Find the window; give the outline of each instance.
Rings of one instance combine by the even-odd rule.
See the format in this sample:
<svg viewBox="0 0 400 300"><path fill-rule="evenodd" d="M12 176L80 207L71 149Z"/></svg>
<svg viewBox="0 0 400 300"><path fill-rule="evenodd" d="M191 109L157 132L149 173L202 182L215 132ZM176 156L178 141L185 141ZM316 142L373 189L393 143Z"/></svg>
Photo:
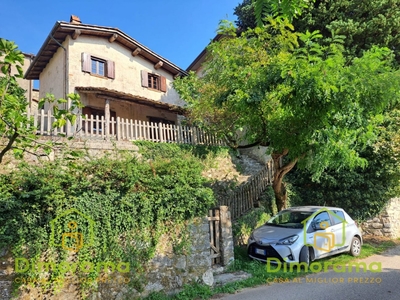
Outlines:
<svg viewBox="0 0 400 300"><path fill-rule="evenodd" d="M334 211L334 214L332 214L333 219L333 223L335 224L339 224L344 222L345 221L345 217L343 211Z"/></svg>
<svg viewBox="0 0 400 300"><path fill-rule="evenodd" d="M166 77L156 74L150 73L144 70L141 71L141 76L142 86L150 89L157 90L164 92L168 91L167 90Z"/></svg>
<svg viewBox="0 0 400 300"><path fill-rule="evenodd" d="M87 53L82 53L82 71L85 72L95 75L105 77L109 77L107 78L114 79L115 77L115 65L113 61L107 60L93 56Z"/></svg>
<svg viewBox="0 0 400 300"><path fill-rule="evenodd" d="M91 60L91 72L92 74L96 74L102 76L104 76L105 72L105 62L102 60L92 57Z"/></svg>
<svg viewBox="0 0 400 300"><path fill-rule="evenodd" d="M158 89L159 85L159 83L158 83L160 78L159 77L159 76L152 74L149 73L148 76L148 86L149 88Z"/></svg>
<svg viewBox="0 0 400 300"><path fill-rule="evenodd" d="M314 218L313 223L313 228L316 229L320 229L318 228L324 229L329 227L332 225L330 219L329 213L327 212L321 212Z"/></svg>

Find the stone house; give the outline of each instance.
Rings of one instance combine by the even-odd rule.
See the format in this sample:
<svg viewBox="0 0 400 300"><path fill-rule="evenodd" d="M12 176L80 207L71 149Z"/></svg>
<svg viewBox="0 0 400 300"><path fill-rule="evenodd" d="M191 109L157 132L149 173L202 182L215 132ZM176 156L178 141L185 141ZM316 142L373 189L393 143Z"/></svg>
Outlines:
<svg viewBox="0 0 400 300"><path fill-rule="evenodd" d="M187 68L186 70L187 72L194 71L197 76L202 77L204 73L204 69L203 64L207 59L207 47L200 52L200 53ZM218 34L210 41L212 42L210 43L219 41L223 36L222 34Z"/></svg>
<svg viewBox="0 0 400 300"><path fill-rule="evenodd" d="M38 90L34 88L34 85L33 80L29 80L22 78L16 78L17 82L21 88L25 90L25 95L28 102L28 107L29 109L33 109L37 108L38 98ZM23 65L21 67L23 72L25 73L31 64L35 56L33 54L22 52L22 53L24 57ZM11 70L12 74L17 74L17 68L13 65Z"/></svg>
<svg viewBox="0 0 400 300"><path fill-rule="evenodd" d="M46 93L51 93L57 98L64 98L71 93L79 93L82 102L85 106L82 113L107 120L121 118L170 124L177 124L183 111L182 107L184 103L173 88L171 84L176 76L186 76L186 72L171 62L157 54L117 28L84 24L75 16L71 16L70 22L56 22L25 74L25 80L40 80L39 98L45 97ZM90 130L95 131L100 129L93 124Z"/></svg>

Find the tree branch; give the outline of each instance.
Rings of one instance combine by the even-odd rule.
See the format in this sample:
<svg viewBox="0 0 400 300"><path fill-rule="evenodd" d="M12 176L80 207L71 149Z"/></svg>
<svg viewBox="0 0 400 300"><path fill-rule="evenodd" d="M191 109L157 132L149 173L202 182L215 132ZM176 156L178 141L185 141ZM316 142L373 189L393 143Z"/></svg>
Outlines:
<svg viewBox="0 0 400 300"><path fill-rule="evenodd" d="M7 151L8 152L12 147L12 145L15 141L19 135L19 134L16 130L9 140L7 144L0 153L0 163L2 163L3 158Z"/></svg>

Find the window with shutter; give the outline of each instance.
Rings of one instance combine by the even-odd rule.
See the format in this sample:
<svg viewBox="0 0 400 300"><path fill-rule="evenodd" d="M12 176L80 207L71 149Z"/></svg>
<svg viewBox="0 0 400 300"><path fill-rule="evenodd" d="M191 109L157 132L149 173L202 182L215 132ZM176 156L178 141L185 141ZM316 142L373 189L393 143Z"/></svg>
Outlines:
<svg viewBox="0 0 400 300"><path fill-rule="evenodd" d="M141 77L142 87L146 87L147 88L165 92L167 91L167 87L166 78L162 76L156 74L150 73L142 69L141 73Z"/></svg>
<svg viewBox="0 0 400 300"><path fill-rule="evenodd" d="M114 79L115 77L115 64L114 62L109 60L105 60L101 58L95 57L87 53L82 53L82 71L85 72L92 74L90 75L95 75L105 77L109 77L107 78Z"/></svg>

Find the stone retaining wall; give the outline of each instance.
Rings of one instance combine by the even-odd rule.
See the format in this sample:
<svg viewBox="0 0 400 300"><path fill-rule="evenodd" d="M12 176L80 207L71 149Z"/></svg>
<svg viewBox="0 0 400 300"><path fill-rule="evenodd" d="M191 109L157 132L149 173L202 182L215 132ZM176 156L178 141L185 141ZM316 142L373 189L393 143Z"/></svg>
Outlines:
<svg viewBox="0 0 400 300"><path fill-rule="evenodd" d="M88 298L92 300L113 300L123 299L127 296L132 297L138 297L145 296L154 291L164 291L168 293L174 293L187 284L193 282L199 282L211 286L215 283L211 266L210 249L210 233L208 217L198 219L189 225L189 238L191 245L187 253L175 254L168 236L162 236L154 258L146 266L146 270L141 278L142 284L141 288L122 283L125 278L117 278L112 282L99 282L97 291ZM62 140L73 149L80 149L86 151L84 159L89 160L95 157L99 157L107 153L118 157L119 150L125 150L138 157L138 147L129 142L115 142L103 140ZM220 233L221 262L224 267L233 260L233 244L231 218L227 207L220 207L221 226ZM13 271L14 267L14 262L9 251L0 248L0 300L6 300L11 299L11 285L16 276ZM78 290L74 287L69 286L67 290L63 290L55 296L47 299L61 299L65 300L79 299ZM17 299L35 299L43 298L40 289L31 288L27 291L22 292ZM19 162L10 155L6 155L7 162L2 172L9 172L16 168ZM63 157L64 153L59 149L42 159L52 160L56 157ZM26 162L34 164L39 162L36 155L26 154L24 158ZM41 143L46 141L42 138Z"/></svg>
<svg viewBox="0 0 400 300"><path fill-rule="evenodd" d="M214 285L214 278L210 255L210 230L208 217L197 219L188 225L188 231L190 244L189 248L177 253L173 249L169 235L163 235L160 240L154 257L146 264L144 273L139 276L140 286L129 284L131 278L137 279L134 273L132 278L122 276L122 274L117 272L111 276L112 280L97 281L97 291L87 299L94 300L115 300L147 296L152 292L163 291L169 293L174 293L178 291L186 284L197 282L211 286ZM5 300L11 299L11 283L17 277L14 271L14 262L9 251L0 248L0 299ZM220 216L221 220L220 238L222 265L229 264L233 259L233 244L230 214L227 207L219 207L222 212ZM79 299L77 287L69 285L58 294L46 299L53 300L60 300ZM21 293L17 299L41 299L46 296L41 293L40 288L29 288Z"/></svg>
<svg viewBox="0 0 400 300"><path fill-rule="evenodd" d="M175 254L172 248L172 243L167 235L162 236L159 243L155 257L147 264L146 269L142 279L143 288L140 292L130 285L123 285L116 283L100 283L97 293L92 296L91 300L116 299L124 299L123 296L136 297L142 297L147 295L152 292L164 291L170 293L176 292L186 284L193 282L198 282L209 285L213 285L214 281L211 265L210 249L209 223L207 218L200 218L189 225L190 249L185 253Z"/></svg>
<svg viewBox="0 0 400 300"><path fill-rule="evenodd" d="M65 149L72 150L80 150L85 152L84 159L89 160L95 157L100 157L106 154L117 156L119 151L128 151L135 155L139 155L138 152L139 148L130 141L115 141L96 139L79 139L69 140L65 138L42 137L37 141L44 144L50 140L57 143L61 143L64 145L59 147L55 146L55 150L48 155L44 155L42 150L35 151L36 155L26 152L24 155L24 161L30 164L35 164L39 162L39 160L54 160L54 158L62 158L66 155L64 151ZM6 154L2 168L0 172L8 172L15 169L20 161L15 159L14 160L11 151Z"/></svg>
<svg viewBox="0 0 400 300"><path fill-rule="evenodd" d="M103 300L124 299L125 296L135 297L146 296L151 292L160 291L165 291L171 293L175 292L181 288L186 284L193 282L200 282L209 285L213 285L214 281L211 265L210 249L209 223L207 218L200 218L189 225L189 234L191 245L186 254L175 254L172 248L172 243L167 235L162 236L159 243L155 257L148 262L143 273L140 277L141 286L135 286L128 283L134 278L126 278L126 280L117 272L111 275L112 280L97 281L98 289L89 299L94 300ZM14 273L14 262L9 252L2 248L0 260L0 299L5 300L11 298L11 283L19 278L18 274ZM63 289L54 299L78 299L77 289L69 286ZM18 299L24 299L29 296L42 297L41 289L30 288L29 291L23 291Z"/></svg>
<svg viewBox="0 0 400 300"><path fill-rule="evenodd" d="M361 227L364 235L368 235L383 236L391 238L400 238L400 198L392 198L388 203L379 215L363 223L362 223Z"/></svg>

